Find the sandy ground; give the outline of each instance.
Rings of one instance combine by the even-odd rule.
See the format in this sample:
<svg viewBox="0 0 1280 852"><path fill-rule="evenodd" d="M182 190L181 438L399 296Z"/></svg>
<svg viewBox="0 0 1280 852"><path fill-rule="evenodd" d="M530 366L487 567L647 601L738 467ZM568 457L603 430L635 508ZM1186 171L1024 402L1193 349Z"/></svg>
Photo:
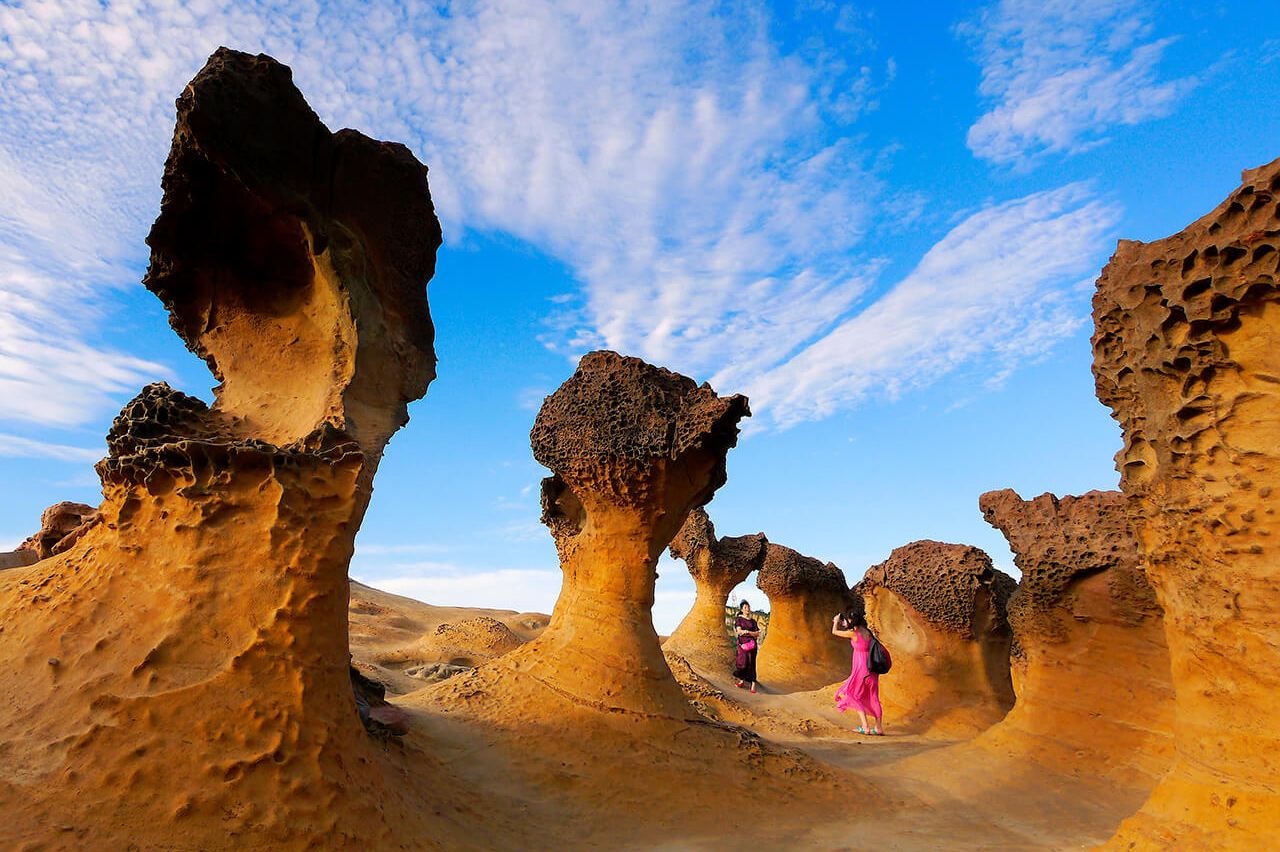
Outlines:
<svg viewBox="0 0 1280 852"><path fill-rule="evenodd" d="M690 696L717 721L688 723L609 717L568 704L550 720L521 720L486 705L477 711L457 696L504 685L502 670L483 666L476 686L462 686L465 677L426 684L406 679L413 692L389 697L410 714L413 731L403 740L386 743L410 773L417 753L430 756L431 774L453 779L452 813L442 815L442 841L449 847L478 843L487 849L529 849L532 841L554 837L556 849L721 850L729 841L763 849L995 852L1091 849L1111 836L1121 821L1140 807L1150 790L1072 776L991 752L966 741L910 732L910 720L887 718L888 735L879 739L856 734L857 718L840 714L833 706L834 685L814 692L783 693L763 688L755 695L736 688L727 673L697 670ZM353 591L353 636L360 617L365 638L352 647L385 655L399 646L417 647L407 628L430 630L450 620L468 620L482 614L515 626L539 624L539 615L434 607L361 587ZM474 811L464 790L481 795L484 808ZM538 633L524 626L522 639Z"/></svg>

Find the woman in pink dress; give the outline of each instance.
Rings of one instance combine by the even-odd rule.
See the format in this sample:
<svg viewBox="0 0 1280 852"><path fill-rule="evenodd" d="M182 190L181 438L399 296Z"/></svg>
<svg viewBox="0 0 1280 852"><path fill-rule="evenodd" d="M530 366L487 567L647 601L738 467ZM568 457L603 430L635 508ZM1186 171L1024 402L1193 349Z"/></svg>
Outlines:
<svg viewBox="0 0 1280 852"><path fill-rule="evenodd" d="M851 672L850 677L836 693L836 706L842 712L852 709L856 710L862 723L857 732L882 737L882 719L883 713L879 697L879 675L870 671L868 667L868 654L870 647L870 635L863 616L855 614L846 616L837 614L833 619L832 630L833 635L850 639L853 648ZM869 715L874 725L867 724Z"/></svg>

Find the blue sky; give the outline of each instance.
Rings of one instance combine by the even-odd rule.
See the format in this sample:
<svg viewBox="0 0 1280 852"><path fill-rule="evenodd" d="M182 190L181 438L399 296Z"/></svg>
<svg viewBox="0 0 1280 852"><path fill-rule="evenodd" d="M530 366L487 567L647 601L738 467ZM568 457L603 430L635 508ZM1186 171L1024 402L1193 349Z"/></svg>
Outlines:
<svg viewBox="0 0 1280 852"><path fill-rule="evenodd" d="M1025 496L1115 487L1119 431L1093 395L1088 342L1091 284L1120 237L1153 240L1179 230L1236 187L1240 170L1280 157L1280 3L1004 2L981 4L682 2L254 3L3 0L0 4L0 472L0 549L34 532L42 508L61 499L99 501L93 464L113 414L146 382L161 379L208 400L212 378L169 330L159 303L139 285L178 93L218 44L269 53L293 67L296 82L327 124L407 143L426 164L446 239L429 295L438 330L439 377L389 447L351 569L357 578L436 603L550 611L560 584L553 545L538 523L537 480L527 435L540 400L572 372L575 357L594 347L615 348L751 397L754 415L729 461L729 481L708 508L720 534L756 533L841 566L851 582L897 546L923 537L975 544L1012 572L1003 538L983 523L976 501L982 491L1011 486ZM684 567L663 560L654 621L670 631L693 599Z"/></svg>

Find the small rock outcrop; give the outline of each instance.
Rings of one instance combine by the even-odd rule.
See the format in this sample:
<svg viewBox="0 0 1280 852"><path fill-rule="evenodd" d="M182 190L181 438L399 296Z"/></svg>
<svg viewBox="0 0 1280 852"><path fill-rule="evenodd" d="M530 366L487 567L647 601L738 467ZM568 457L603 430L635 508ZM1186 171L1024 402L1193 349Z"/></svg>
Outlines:
<svg viewBox="0 0 1280 852"><path fill-rule="evenodd" d="M770 543L755 583L769 599L769 627L758 654L757 672L761 683L767 687L789 691L804 691L817 689L849 676L851 657L849 641L831 635L832 616L849 608L850 595L845 576L837 566L801 554L790 548Z"/></svg>
<svg viewBox="0 0 1280 852"><path fill-rule="evenodd" d="M696 599L692 608L663 645L664 652L680 655L694 665L719 671L731 667L735 651L733 643L725 629L725 606L729 593L762 565L766 552L767 540L763 534L717 538L714 526L704 508L698 507L691 511L684 525L669 546L670 555L685 562L696 586Z"/></svg>
<svg viewBox="0 0 1280 852"><path fill-rule="evenodd" d="M1010 671L1011 636L1006 605L1017 584L1012 578L994 568L988 555L976 547L922 540L895 549L887 560L871 568L853 590L862 597L869 627L890 650L894 661L891 675L881 679L881 698L892 724L914 730L956 735L974 733L1000 720L1015 703Z"/></svg>
<svg viewBox="0 0 1280 852"><path fill-rule="evenodd" d="M553 534L565 580L545 633L496 661L592 707L684 718L692 713L665 660L651 618L658 556L684 524L690 509L705 504L726 480L725 457L737 441L739 419L750 414L745 396L723 397L683 376L613 352L597 351L584 356L573 376L544 401L530 436L535 458L555 473L542 481L543 520Z"/></svg>
<svg viewBox="0 0 1280 852"><path fill-rule="evenodd" d="M1125 822L1106 849L1274 849L1280 816L1280 728L1275 722L1275 701L1280 692L1280 599L1275 496L1280 489L1280 434L1275 413L1280 406L1280 160L1243 173L1242 182L1218 207L1177 234L1151 243L1123 240L1098 280L1093 303L1093 367L1097 394L1122 427L1124 443L1116 458L1129 517L1139 544L1143 569L1164 609L1175 694L1175 764L1138 814Z"/></svg>
<svg viewBox="0 0 1280 852"><path fill-rule="evenodd" d="M180 95L172 149L164 167L162 209L148 239L153 254L144 284L164 302L173 327L220 380L212 406L159 383L148 386L116 417L107 439L109 455L96 466L103 487L102 519L65 550L0 583L0 627L6 644L27 651L0 679L0 741L7 745L0 772L8 840L24 846L60 824L76 828L54 844L80 848L303 849L323 836L331 849L399 848L424 835L424 817L400 794L383 752L363 729L348 663L347 568L384 444L434 376L435 360L426 291L441 238L423 167L404 146L372 140L350 129L330 134L293 85L289 69L269 58L219 49ZM401 730L407 719L365 697L370 721Z"/></svg>
<svg viewBox="0 0 1280 852"><path fill-rule="evenodd" d="M86 504L64 501L53 505L44 511L41 516L41 529L19 545L17 551L29 551L35 554L36 560L45 559L68 548L87 530L87 526L97 522L99 518L98 510Z"/></svg>
<svg viewBox="0 0 1280 852"><path fill-rule="evenodd" d="M983 494L978 502L986 520L1006 536L1023 577L1007 608L1015 644L1013 672L1017 703L1004 720L978 738L984 744L1021 754L1055 768L1079 771L1088 761L1092 775L1149 786L1167 771L1172 753L1172 686L1162 610L1139 565L1138 549L1120 491L1093 491L1078 497L1043 494L1028 502L1007 489Z"/></svg>

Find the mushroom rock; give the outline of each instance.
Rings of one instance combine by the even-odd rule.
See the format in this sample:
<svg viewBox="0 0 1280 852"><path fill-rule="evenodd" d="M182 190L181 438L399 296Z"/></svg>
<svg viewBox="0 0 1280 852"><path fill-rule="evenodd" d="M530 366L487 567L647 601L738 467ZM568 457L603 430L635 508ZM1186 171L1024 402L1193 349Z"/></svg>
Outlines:
<svg viewBox="0 0 1280 852"><path fill-rule="evenodd" d="M1009 489L983 494L978 502L986 520L1006 536L1023 577L1007 608L1014 639L1014 686L1018 701L1005 719L982 734L979 744L1017 753L1058 769L1079 770L1085 757L1093 766L1089 774L1149 786L1167 771L1172 754L1172 688L1162 610L1138 563L1138 550L1120 492L1093 491L1079 497L1044 494L1028 502Z"/></svg>
<svg viewBox="0 0 1280 852"><path fill-rule="evenodd" d="M850 651L848 641L831 635L832 616L849 608L850 595L844 574L837 566L801 554L790 548L770 542L755 584L769 599L769 626L758 653L757 672L761 682L769 687L791 691L804 691L817 689L850 676Z"/></svg>
<svg viewBox="0 0 1280 852"><path fill-rule="evenodd" d="M705 504L726 480L725 454L737 441L739 419L750 414L745 396L720 397L707 385L636 359L598 350L583 357L574 375L544 401L530 436L535 459L555 473L542 481L543 520L555 539L564 581L548 627L539 637L491 663L525 674L573 701L596 708L682 718L694 715L665 660L651 618L658 557L682 526L691 508Z"/></svg>
<svg viewBox="0 0 1280 852"><path fill-rule="evenodd" d="M767 541L763 533L745 536L716 538L714 526L704 508L698 507L691 511L684 525L669 546L670 555L685 562L696 586L696 599L692 608L663 645L664 652L678 654L695 665L717 670L728 669L735 654L734 645L725 629L725 605L730 591L761 566L765 556Z"/></svg>
<svg viewBox="0 0 1280 852"><path fill-rule="evenodd" d="M994 567L988 555L977 547L923 540L894 549L888 560L871 568L854 590L863 598L867 624L893 655L893 671L881 679L881 699L891 725L952 735L975 733L1000 720L1015 703L1009 664L1012 639L1005 608L1017 582Z"/></svg>
<svg viewBox="0 0 1280 852"><path fill-rule="evenodd" d="M1174 691L1174 764L1142 809L1123 824L1106 849L1274 849L1280 817L1280 730L1274 707L1280 695L1280 593L1274 497L1280 481L1280 160L1243 173L1242 182L1218 207L1177 234L1149 244L1123 240L1099 278L1094 299L1093 368L1098 396L1121 425L1124 441L1116 461L1146 575L1164 609Z"/></svg>
<svg viewBox="0 0 1280 852"><path fill-rule="evenodd" d="M301 849L323 836L327 849L388 848L423 834L424 816L361 726L348 667L347 568L383 445L434 376L433 333L425 295L440 237L423 166L402 146L326 129L293 85L289 69L269 58L219 48L178 99L174 142L164 170L162 210L149 238L153 258L144 283L164 301L173 327L220 379L212 406L157 383L126 404L107 436L109 455L96 466L103 486L102 519L60 555L0 575L0 631L14 654L0 683L0 794L11 844L38 846L56 826L76 848Z"/></svg>
<svg viewBox="0 0 1280 852"><path fill-rule="evenodd" d="M44 559L67 548L81 535L85 532L84 525L96 523L99 517L97 509L86 504L64 501L47 508L41 515L41 529L18 546L17 551L29 551L35 554L36 560Z"/></svg>

